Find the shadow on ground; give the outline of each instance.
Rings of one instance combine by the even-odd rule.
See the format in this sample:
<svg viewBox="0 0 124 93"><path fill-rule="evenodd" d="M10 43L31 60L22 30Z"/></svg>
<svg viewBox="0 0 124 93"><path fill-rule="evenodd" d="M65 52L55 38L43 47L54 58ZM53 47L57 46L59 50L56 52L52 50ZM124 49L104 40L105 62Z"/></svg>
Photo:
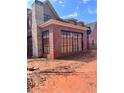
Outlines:
<svg viewBox="0 0 124 93"><path fill-rule="evenodd" d="M97 51L95 50L87 50L89 51L82 52L82 53L71 56L68 56L57 59L60 60L65 60L76 61L79 62L77 61L82 62L88 62L86 63L93 61L97 59L96 55L97 57Z"/></svg>

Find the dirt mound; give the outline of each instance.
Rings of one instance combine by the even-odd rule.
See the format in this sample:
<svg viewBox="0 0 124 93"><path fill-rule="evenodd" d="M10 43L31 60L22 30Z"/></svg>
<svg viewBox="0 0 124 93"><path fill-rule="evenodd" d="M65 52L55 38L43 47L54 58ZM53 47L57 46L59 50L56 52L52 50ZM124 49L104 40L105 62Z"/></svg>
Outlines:
<svg viewBox="0 0 124 93"><path fill-rule="evenodd" d="M32 72L32 73L27 75L27 89L28 93L30 93L32 88L39 86L43 86L44 84L44 80L45 82L48 76L47 74L43 74L43 72L41 75L41 72L37 70L38 71Z"/></svg>

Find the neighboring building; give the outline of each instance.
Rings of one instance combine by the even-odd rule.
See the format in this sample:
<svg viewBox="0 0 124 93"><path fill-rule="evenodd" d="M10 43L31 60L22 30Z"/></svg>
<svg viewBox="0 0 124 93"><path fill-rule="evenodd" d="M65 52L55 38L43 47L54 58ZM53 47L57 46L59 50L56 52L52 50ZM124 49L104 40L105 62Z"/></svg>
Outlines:
<svg viewBox="0 0 124 93"><path fill-rule="evenodd" d="M47 0L43 2L36 0L35 1L32 5L32 10L29 10L28 8L28 15L27 19L28 23L28 43L28 55L32 55L34 57L44 57L52 59L75 54L79 53L85 50L87 50L87 28L84 24L83 22L78 22L77 20L73 19L65 19L67 20L60 19L58 15L54 9L49 1L50 0ZM30 50L32 47L32 52L30 52ZM31 15L32 17L32 18L30 17ZM33 45L30 45L31 44Z"/></svg>
<svg viewBox="0 0 124 93"><path fill-rule="evenodd" d="M91 32L89 36L89 48L92 49L96 49L97 47L97 22L95 22L93 23L87 24L87 26L91 28Z"/></svg>
<svg viewBox="0 0 124 93"><path fill-rule="evenodd" d="M27 9L27 55L28 57L32 57L32 35L31 30L32 32L31 28L32 30L32 11L29 9Z"/></svg>

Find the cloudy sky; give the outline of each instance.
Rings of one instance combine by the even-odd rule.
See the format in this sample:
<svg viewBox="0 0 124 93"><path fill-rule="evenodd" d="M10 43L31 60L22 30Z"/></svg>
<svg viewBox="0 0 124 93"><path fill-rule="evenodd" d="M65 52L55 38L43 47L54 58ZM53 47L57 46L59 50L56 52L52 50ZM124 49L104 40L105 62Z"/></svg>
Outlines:
<svg viewBox="0 0 124 93"><path fill-rule="evenodd" d="M95 22L96 21L97 11L97 0L50 0L50 1L60 17L63 18L74 18L79 20L81 21L85 21L83 22L88 23ZM31 8L32 4L34 1L35 0L27 0L27 7L30 8ZM45 1L43 0L38 0L41 1Z"/></svg>

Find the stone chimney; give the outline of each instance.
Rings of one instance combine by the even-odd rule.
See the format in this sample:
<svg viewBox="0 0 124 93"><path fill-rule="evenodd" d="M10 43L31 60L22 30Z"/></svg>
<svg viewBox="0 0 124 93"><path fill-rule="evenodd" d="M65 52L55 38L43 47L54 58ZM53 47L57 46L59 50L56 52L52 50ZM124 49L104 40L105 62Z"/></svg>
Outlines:
<svg viewBox="0 0 124 93"><path fill-rule="evenodd" d="M37 41L40 40L41 36L37 36L39 35L38 32L39 32L38 29L39 31L38 25L42 23L44 19L43 16L43 3L41 1L35 0L33 4L32 5L32 37L33 51L33 57L38 57L42 54L38 51L40 51L39 48L41 44L38 43L41 43Z"/></svg>

